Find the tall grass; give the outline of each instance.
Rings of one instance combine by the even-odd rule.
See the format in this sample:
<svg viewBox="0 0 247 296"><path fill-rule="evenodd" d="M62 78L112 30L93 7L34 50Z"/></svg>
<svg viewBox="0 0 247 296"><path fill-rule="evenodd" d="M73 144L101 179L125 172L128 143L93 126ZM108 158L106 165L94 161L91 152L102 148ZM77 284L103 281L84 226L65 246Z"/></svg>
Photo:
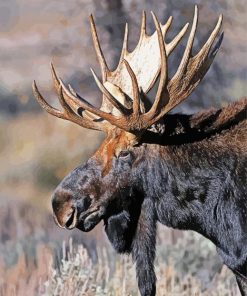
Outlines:
<svg viewBox="0 0 247 296"><path fill-rule="evenodd" d="M88 255L87 251L82 245L74 246L70 240L68 251L63 244L63 256L60 264L58 268L51 268L48 279L44 285L44 291L42 295L53 295L60 296L73 295L77 296L82 295L95 296L106 295L111 296L138 295L135 279L135 271L131 259L125 255L121 257L110 254L104 249L99 253L98 262L94 265ZM185 247L195 251L195 244L198 248L203 246L202 252L206 252L209 256L203 258L194 252L190 256L195 256L192 264L185 269L189 269L195 265L199 269L195 272L185 272L182 261L186 261L186 257L180 259L180 265L176 257L168 256L164 256L164 246L159 245L156 263L157 281L157 295L164 296L162 295L172 296L176 295L185 296L200 295L207 296L211 295L213 296L222 295L229 296L238 294L235 280L230 272L225 267L221 268L213 275L214 270L208 271L204 271L206 277L212 277L211 282L207 284L207 290L205 287L205 281L200 274L201 268L211 258L211 265L215 265L215 254L207 244L204 239L189 232L185 237L179 240L176 249L178 257L181 256L181 244L185 245L189 241L193 244ZM211 273L209 276L205 273Z"/></svg>
<svg viewBox="0 0 247 296"><path fill-rule="evenodd" d="M98 296L102 295L117 296L138 295L138 290L135 278L135 269L130 257L116 255L114 251L104 239L99 234L95 244L89 242L89 238L84 236L79 232L65 232L55 227L51 217L40 213L40 210L25 203L9 201L1 205L1 214L0 235L1 239L0 250L0 296L30 296L35 295L46 296L64 296L75 295ZM200 295L207 296L238 295L237 287L233 276L229 270L221 264L214 247L210 242L197 234L190 232L186 232L174 241L170 239L171 231L162 226L159 230L159 236L157 243L156 271L157 275L157 295L166 295L171 296L178 295L185 296ZM69 235L73 237L68 239Z"/></svg>

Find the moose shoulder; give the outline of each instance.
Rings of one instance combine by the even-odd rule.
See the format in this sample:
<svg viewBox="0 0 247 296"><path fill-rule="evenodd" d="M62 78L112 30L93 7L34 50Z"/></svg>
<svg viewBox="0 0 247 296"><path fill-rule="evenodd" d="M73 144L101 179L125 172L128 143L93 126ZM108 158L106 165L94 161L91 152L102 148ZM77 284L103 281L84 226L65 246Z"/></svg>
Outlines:
<svg viewBox="0 0 247 296"><path fill-rule="evenodd" d="M219 34L222 21L221 16L207 41L196 55L192 55L192 49L198 18L198 10L196 6L194 17L185 51L178 69L172 78L168 78L167 58L187 31L187 23L169 44L164 41L166 33L171 24L171 17L164 26L158 22L156 16L152 14L156 30L152 36L146 35L145 12L142 18L140 39L136 48L130 53L127 46L128 28L126 30L122 52L117 69L111 72L108 68L101 50L94 22L91 15L90 20L94 45L101 69L102 83L93 71L96 83L103 94L102 106L98 109L90 104L71 88L67 88L52 67L53 80L63 111L51 107L42 96L34 82L33 88L35 96L42 107L52 115L71 121L83 127L104 131L106 136L99 149L85 164L74 169L58 186L54 193L52 200L55 221L59 226L69 229L78 228L83 231L90 231L103 219L106 233L115 250L121 253L130 253L136 263L136 272L141 296L154 296L156 292L156 280L154 268L156 231L157 222L179 229L189 229L199 232L213 242L224 262L235 274L242 295L247 295L247 229L246 225L247 209L246 195L247 133L247 97L220 109L212 109L192 115L166 114L172 109L189 96L207 72L221 44L223 34ZM159 81L156 95L152 105L147 98L147 94L159 76Z"/></svg>

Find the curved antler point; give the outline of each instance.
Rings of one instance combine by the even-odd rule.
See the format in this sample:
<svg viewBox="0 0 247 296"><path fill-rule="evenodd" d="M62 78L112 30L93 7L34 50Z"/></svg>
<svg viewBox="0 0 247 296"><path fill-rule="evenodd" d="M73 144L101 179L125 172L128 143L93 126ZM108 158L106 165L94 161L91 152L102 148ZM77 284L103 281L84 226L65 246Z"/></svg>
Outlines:
<svg viewBox="0 0 247 296"><path fill-rule="evenodd" d="M33 92L36 98L38 98L36 96L38 92L38 90L37 85L35 80L33 80L32 87Z"/></svg>
<svg viewBox="0 0 247 296"><path fill-rule="evenodd" d="M167 21L168 26L170 26L173 20L173 16L170 16Z"/></svg>
<svg viewBox="0 0 247 296"><path fill-rule="evenodd" d="M59 88L60 90L60 86L65 92L66 93L68 94L69 92L64 83L62 79L60 78L58 78L58 79L60 83Z"/></svg>
<svg viewBox="0 0 247 296"><path fill-rule="evenodd" d="M96 82L99 82L99 78L98 77L92 68L90 68L92 74L94 79L95 79L96 83L99 84Z"/></svg>
<svg viewBox="0 0 247 296"><path fill-rule="evenodd" d="M93 14L91 13L89 16L89 21L92 22L90 21L94 22Z"/></svg>

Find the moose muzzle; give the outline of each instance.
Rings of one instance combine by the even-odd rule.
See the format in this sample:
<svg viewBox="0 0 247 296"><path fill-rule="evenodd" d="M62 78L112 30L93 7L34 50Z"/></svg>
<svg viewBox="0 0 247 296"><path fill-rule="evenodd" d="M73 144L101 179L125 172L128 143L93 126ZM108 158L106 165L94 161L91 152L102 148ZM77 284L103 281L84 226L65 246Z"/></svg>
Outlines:
<svg viewBox="0 0 247 296"><path fill-rule="evenodd" d="M54 219L58 226L68 229L72 229L77 228L85 232L89 231L95 227L100 221L102 219L105 212L105 208L101 206L93 205L93 199L89 196L80 196L80 197L73 195L70 191L63 189L57 189L54 193L52 199L52 203L53 213Z"/></svg>
<svg viewBox="0 0 247 296"><path fill-rule="evenodd" d="M88 196L77 198L69 191L61 189L55 191L52 198L52 205L55 222L62 228L71 229L75 228L81 222L81 218L86 215L91 205L92 201L90 197Z"/></svg>

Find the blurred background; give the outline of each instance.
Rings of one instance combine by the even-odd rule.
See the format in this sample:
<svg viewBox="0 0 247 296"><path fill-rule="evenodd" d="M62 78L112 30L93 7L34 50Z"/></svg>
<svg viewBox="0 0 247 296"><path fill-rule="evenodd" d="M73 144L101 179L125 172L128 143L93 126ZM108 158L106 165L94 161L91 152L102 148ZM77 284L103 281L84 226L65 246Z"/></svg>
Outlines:
<svg viewBox="0 0 247 296"><path fill-rule="evenodd" d="M49 63L53 62L60 76L96 106L100 104L101 96L91 76L90 66L100 74L93 47L89 27L88 16L93 13L103 49L107 62L111 69L117 65L121 49L125 23L130 23L129 50L134 49L139 37L139 31L142 10L146 10L148 33L152 33L154 28L149 11L154 11L163 23L171 14L174 18L167 40L173 37L186 22L192 22L194 5L199 4L200 15L194 50L197 51L209 35L220 13L224 15L223 28L225 35L222 46L210 70L199 87L188 100L174 111L192 113L210 106L219 107L246 95L247 58L247 20L245 0L210 0L206 1L176 0L171 1L165 0L146 1L136 0L59 0L0 0L0 193L0 295L137 295L134 269L129 258L116 256L106 240L101 225L88 234L77 231L63 231L54 224L51 213L50 197L55 187L70 170L82 163L94 153L102 139L103 135L95 131L86 130L75 125L52 117L42 110L33 97L31 88L32 80L36 80L42 92L51 104L58 106L52 84ZM164 228L159 230L157 261L158 295L234 295L238 294L233 276L222 265L216 254L215 249L208 241L190 232L184 233ZM186 37L170 57L169 64L172 74L178 64L184 49Z"/></svg>

